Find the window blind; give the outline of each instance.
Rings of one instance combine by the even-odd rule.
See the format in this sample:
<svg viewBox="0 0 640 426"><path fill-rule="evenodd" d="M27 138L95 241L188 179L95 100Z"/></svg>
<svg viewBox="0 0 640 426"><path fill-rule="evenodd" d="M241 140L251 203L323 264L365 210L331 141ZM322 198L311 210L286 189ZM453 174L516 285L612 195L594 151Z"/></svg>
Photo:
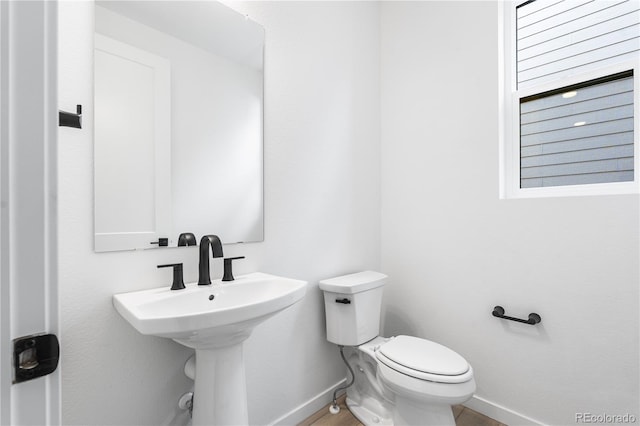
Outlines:
<svg viewBox="0 0 640 426"><path fill-rule="evenodd" d="M521 99L520 106L520 185L523 188L628 181L634 180L634 79L631 71L608 77Z"/></svg>
<svg viewBox="0 0 640 426"><path fill-rule="evenodd" d="M530 87L566 76L589 71L636 57L640 49L640 1L636 0L555 0L545 1L538 0L521 4L516 10L517 46L517 82L518 88Z"/></svg>

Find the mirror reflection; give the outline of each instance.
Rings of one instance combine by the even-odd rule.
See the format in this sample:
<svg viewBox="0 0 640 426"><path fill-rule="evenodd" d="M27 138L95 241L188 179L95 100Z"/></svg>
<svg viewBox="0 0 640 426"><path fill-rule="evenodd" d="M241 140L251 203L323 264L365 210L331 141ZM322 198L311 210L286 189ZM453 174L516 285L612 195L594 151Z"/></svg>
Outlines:
<svg viewBox="0 0 640 426"><path fill-rule="evenodd" d="M95 9L94 81L95 251L142 249L178 245L179 234L194 234L197 241L205 234L217 234L224 243L261 241L263 237L263 67L264 31L259 25L221 4L213 1L97 1Z"/></svg>

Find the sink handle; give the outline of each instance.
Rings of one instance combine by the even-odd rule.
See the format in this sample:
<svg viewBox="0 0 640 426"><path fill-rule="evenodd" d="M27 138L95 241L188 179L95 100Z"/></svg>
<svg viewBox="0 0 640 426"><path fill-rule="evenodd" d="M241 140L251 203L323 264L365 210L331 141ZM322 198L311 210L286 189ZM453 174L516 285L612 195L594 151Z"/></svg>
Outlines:
<svg viewBox="0 0 640 426"><path fill-rule="evenodd" d="M192 233L181 233L178 238L178 247L185 246L195 246L197 245L197 241L195 235Z"/></svg>
<svg viewBox="0 0 640 426"><path fill-rule="evenodd" d="M172 285L171 290L180 290L186 288L183 281L183 263L177 263L175 264L171 264L157 265L157 268L173 267L173 281Z"/></svg>
<svg viewBox="0 0 640 426"><path fill-rule="evenodd" d="M246 257L242 256L238 256L240 257L224 258L224 271L222 281L233 281L234 279L232 271L232 261L235 260L239 259L243 259Z"/></svg>

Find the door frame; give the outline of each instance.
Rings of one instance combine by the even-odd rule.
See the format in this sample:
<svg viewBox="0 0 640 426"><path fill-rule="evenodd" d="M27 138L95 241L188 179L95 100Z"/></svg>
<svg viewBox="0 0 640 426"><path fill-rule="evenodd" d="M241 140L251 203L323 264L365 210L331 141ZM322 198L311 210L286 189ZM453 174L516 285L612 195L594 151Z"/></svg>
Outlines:
<svg viewBox="0 0 640 426"><path fill-rule="evenodd" d="M44 333L59 334L58 304L57 217L57 140L58 122L57 89L57 0L39 0L35 1L0 1L0 284L0 424L13 425L40 424L45 425L60 424L60 367L52 374L13 385L13 340L22 336Z"/></svg>

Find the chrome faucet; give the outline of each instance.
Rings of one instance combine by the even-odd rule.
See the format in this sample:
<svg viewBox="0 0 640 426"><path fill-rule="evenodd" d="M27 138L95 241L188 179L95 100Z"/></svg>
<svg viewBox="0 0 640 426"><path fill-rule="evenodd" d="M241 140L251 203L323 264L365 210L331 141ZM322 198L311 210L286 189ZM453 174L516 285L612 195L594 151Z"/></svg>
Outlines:
<svg viewBox="0 0 640 426"><path fill-rule="evenodd" d="M206 235L201 238L199 250L199 274L198 285L209 285L211 284L209 268L209 257L208 259L209 248L211 248L212 254L212 258L218 258L223 257L223 253L222 244L218 236L214 235Z"/></svg>

